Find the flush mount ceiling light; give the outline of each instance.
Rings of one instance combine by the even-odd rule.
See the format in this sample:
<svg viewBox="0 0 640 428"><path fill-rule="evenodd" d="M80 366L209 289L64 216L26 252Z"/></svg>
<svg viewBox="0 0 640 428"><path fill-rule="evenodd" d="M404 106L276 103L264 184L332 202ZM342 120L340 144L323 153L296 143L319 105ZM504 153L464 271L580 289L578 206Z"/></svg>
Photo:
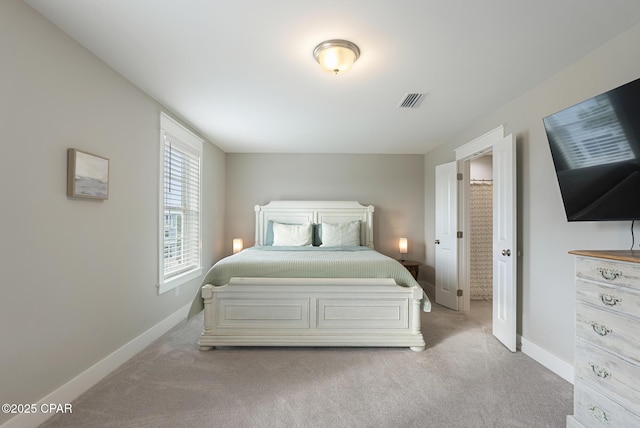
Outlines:
<svg viewBox="0 0 640 428"><path fill-rule="evenodd" d="M360 51L357 45L351 42L344 40L335 39L323 42L316 46L313 52L314 57L325 71L332 73L336 75L345 73L350 70L354 62L360 57Z"/></svg>

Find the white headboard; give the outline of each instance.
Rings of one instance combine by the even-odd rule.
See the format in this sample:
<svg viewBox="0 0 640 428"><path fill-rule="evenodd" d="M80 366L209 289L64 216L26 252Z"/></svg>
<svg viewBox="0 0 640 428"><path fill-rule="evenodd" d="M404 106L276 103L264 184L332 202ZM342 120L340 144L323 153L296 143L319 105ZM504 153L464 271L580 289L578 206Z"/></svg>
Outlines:
<svg viewBox="0 0 640 428"><path fill-rule="evenodd" d="M294 224L314 223L319 224L323 222L330 223L335 223L360 220L361 224L361 244L373 248L373 215L374 209L373 205L365 206L355 201L273 201L264 206L256 205L255 210L256 225L255 230L255 245L265 245L269 220L283 223Z"/></svg>

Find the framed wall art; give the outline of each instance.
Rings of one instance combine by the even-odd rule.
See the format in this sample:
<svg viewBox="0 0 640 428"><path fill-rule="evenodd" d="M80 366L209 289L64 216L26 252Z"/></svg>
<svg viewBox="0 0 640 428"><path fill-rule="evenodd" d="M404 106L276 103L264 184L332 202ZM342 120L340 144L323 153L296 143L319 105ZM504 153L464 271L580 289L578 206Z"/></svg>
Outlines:
<svg viewBox="0 0 640 428"><path fill-rule="evenodd" d="M109 159L78 150L69 148L68 153L67 197L82 198L104 200L108 199L109 191Z"/></svg>

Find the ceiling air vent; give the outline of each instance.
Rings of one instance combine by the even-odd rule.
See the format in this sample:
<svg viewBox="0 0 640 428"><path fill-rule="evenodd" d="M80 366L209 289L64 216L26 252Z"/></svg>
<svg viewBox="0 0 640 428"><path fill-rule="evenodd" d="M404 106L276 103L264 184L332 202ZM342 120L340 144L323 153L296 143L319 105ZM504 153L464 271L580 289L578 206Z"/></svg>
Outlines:
<svg viewBox="0 0 640 428"><path fill-rule="evenodd" d="M407 93L403 98L397 107L404 108L418 108L426 95L427 94L415 93Z"/></svg>

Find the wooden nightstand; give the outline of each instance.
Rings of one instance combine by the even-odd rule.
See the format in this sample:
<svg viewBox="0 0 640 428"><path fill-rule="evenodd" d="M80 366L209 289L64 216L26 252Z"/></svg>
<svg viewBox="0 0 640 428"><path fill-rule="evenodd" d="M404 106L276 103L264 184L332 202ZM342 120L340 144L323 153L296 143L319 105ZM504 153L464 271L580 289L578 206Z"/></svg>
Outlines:
<svg viewBox="0 0 640 428"><path fill-rule="evenodd" d="M419 267L421 263L416 261L408 260L398 260L411 274L414 278L415 279L417 280L419 272Z"/></svg>

